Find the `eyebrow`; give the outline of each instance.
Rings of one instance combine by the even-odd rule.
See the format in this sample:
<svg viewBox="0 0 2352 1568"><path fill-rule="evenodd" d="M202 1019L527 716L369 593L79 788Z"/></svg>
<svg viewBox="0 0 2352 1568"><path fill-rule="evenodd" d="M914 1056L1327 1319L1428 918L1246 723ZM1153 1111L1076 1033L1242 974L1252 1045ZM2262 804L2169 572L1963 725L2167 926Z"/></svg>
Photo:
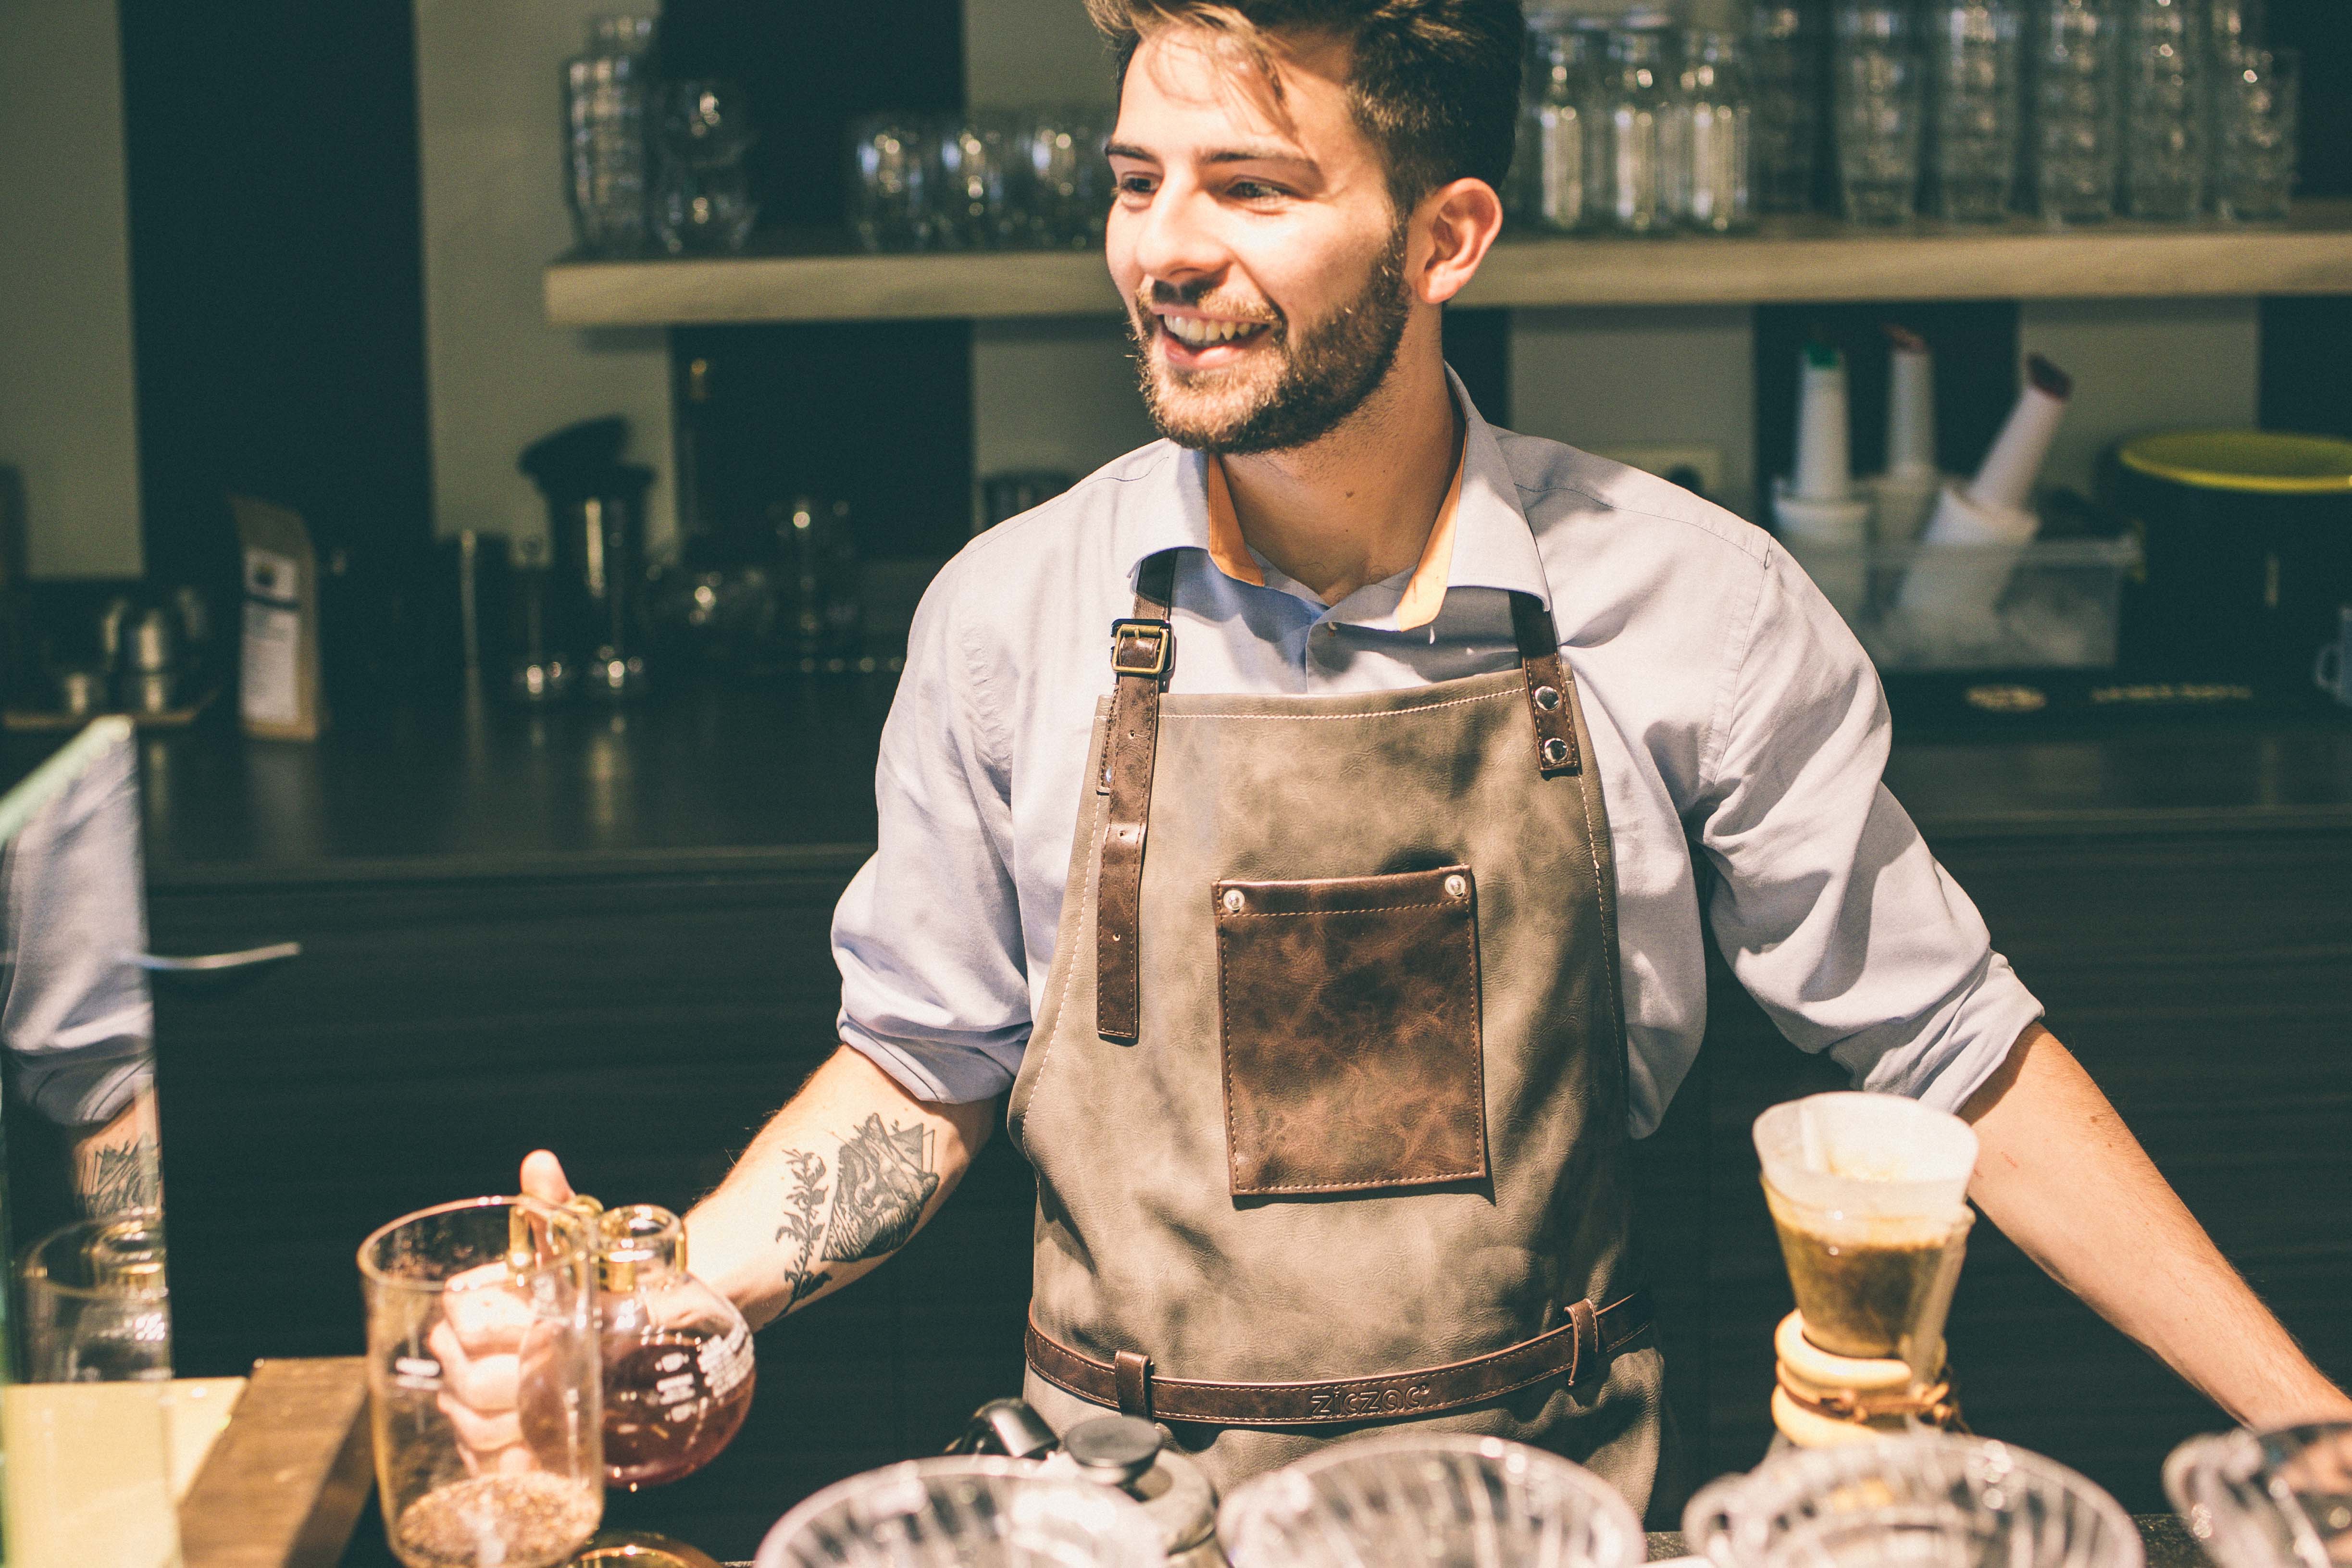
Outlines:
<svg viewBox="0 0 2352 1568"><path fill-rule="evenodd" d="M1225 164L1245 163L1313 163L1313 159L1301 153L1269 144L1246 145L1219 150L1204 154L1201 161L1209 164ZM1133 144L1115 142L1106 145L1106 156L1128 158L1141 162L1161 162L1158 155Z"/></svg>

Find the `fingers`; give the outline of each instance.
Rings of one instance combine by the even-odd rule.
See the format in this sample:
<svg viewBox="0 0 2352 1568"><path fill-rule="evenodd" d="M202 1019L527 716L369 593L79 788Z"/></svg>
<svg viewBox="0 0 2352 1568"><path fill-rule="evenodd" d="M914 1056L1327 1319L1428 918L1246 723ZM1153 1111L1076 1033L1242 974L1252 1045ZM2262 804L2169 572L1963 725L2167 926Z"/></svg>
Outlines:
<svg viewBox="0 0 2352 1568"><path fill-rule="evenodd" d="M522 1193L546 1203L560 1205L570 1201L575 1195L559 1159L552 1152L541 1149L530 1153L522 1163L520 1178Z"/></svg>
<svg viewBox="0 0 2352 1568"><path fill-rule="evenodd" d="M443 1295L444 1325L453 1330L459 1344L469 1357L515 1350L533 1320L530 1305L508 1284L503 1264L469 1271L454 1279Z"/></svg>
<svg viewBox="0 0 2352 1568"><path fill-rule="evenodd" d="M428 1347L442 1369L443 1385L449 1396L468 1408L488 1414L513 1410L520 1401L520 1354L511 1352L472 1355L465 1349L455 1331L446 1321L436 1326L428 1337Z"/></svg>

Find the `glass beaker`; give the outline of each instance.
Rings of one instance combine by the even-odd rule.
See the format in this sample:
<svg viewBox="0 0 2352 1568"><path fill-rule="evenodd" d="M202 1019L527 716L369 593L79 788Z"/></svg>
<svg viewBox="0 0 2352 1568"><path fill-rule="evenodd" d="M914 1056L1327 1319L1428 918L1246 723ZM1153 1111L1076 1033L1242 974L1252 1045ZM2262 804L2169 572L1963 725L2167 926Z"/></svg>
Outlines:
<svg viewBox="0 0 2352 1568"><path fill-rule="evenodd" d="M912 1460L856 1476L815 1493L783 1515L761 1540L753 1568L925 1568L951 1562L964 1568L1160 1568L1165 1562L1160 1529L1139 1503L1112 1488L1075 1477L1050 1475L1037 1462L994 1456Z"/></svg>
<svg viewBox="0 0 2352 1568"><path fill-rule="evenodd" d="M2032 81L2033 184L2038 212L2052 224L2100 222L2115 216L2120 163L2121 123L2118 100L2124 26L2116 0L2050 0L2033 15L2027 64Z"/></svg>
<svg viewBox="0 0 2352 1568"><path fill-rule="evenodd" d="M371 1413L382 1507L393 1552L408 1568L553 1568L593 1534L603 1509L600 1361L594 1318L595 1221L585 1215L523 1197L492 1196L446 1204L395 1220L369 1237L358 1252L366 1305Z"/></svg>
<svg viewBox="0 0 2352 1568"><path fill-rule="evenodd" d="M1859 224L1893 224L1909 221L1916 214L1924 113L1921 74L1912 8L1883 0L1843 0L1837 10L1833 68L1837 157L1845 217Z"/></svg>
<svg viewBox="0 0 2352 1568"><path fill-rule="evenodd" d="M1517 150L1517 216L1532 228L1562 234L1584 227L1591 216L1591 184L1594 153L1592 34L1557 16L1539 14L1528 17L1528 58Z"/></svg>
<svg viewBox="0 0 2352 1568"><path fill-rule="evenodd" d="M1992 222L2006 216L2015 178L2021 110L2018 9L2009 0L1939 0L1929 11L1930 163L1936 215L1958 222Z"/></svg>
<svg viewBox="0 0 2352 1568"><path fill-rule="evenodd" d="M703 1468L730 1442L748 1411L754 1389L754 1357L749 1326L733 1304L686 1270L686 1237L677 1215L653 1205L635 1205L604 1212L600 1220L600 1286L597 1309L603 1363L604 1443L608 1481L630 1489L673 1481Z"/></svg>
<svg viewBox="0 0 2352 1568"><path fill-rule="evenodd" d="M1454 1563L1546 1563L1566 1568L1632 1568L1645 1558L1641 1523L1618 1491L1591 1471L1560 1457L1497 1437L1471 1435L1406 1435L1339 1443L1253 1480L1232 1494L1219 1510L1218 1535L1235 1568L1443 1568Z"/></svg>
<svg viewBox="0 0 2352 1568"><path fill-rule="evenodd" d="M1833 1354L1861 1359L1902 1358L1924 1379L1940 1369L1942 1331L1973 1215L1964 1197L1978 1150L1974 1131L1958 1119L1895 1094L1839 1093L1811 1096L1769 1109L1753 1126L1766 1192L1808 1342Z"/></svg>
<svg viewBox="0 0 2352 1568"><path fill-rule="evenodd" d="M1781 1454L1748 1473L1727 1476L1702 1489L1690 1501L1682 1520L1687 1546L1720 1568L1869 1568L1893 1563L1910 1568L2141 1568L2145 1551L2131 1519L2113 1498L2081 1475L2035 1454L1996 1441L1942 1434L1923 1434Z"/></svg>
<svg viewBox="0 0 2352 1568"><path fill-rule="evenodd" d="M23 1261L27 1358L25 1378L0 1394L0 1447L5 1447L7 1557L14 1568L76 1568L97 1562L133 1568L165 1568L181 1561L169 1464L170 1325L160 1213L143 1209L68 1226L35 1244Z"/></svg>
<svg viewBox="0 0 2352 1568"><path fill-rule="evenodd" d="M1662 232L1673 226L1675 173L1683 163L1671 57L1673 37L1664 26L1625 26L1608 33L1605 62L1596 93L1596 154L1591 195L1602 223L1620 232L1641 234Z"/></svg>
<svg viewBox="0 0 2352 1568"><path fill-rule="evenodd" d="M2313 1424L2259 1433L2242 1429L2190 1438L2170 1453L2162 1470L2165 1491L2193 1536L2221 1568L2324 1568L2352 1561L2352 1421Z"/></svg>

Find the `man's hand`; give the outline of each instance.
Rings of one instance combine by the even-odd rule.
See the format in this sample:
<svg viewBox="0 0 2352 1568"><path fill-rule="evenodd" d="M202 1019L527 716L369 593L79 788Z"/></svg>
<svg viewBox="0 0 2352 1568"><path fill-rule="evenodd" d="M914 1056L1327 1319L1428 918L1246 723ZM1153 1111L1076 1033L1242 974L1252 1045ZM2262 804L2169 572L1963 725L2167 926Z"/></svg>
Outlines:
<svg viewBox="0 0 2352 1568"><path fill-rule="evenodd" d="M2003 1066L1961 1109L1979 1134L1980 1152L1969 1192L1987 1215L2040 1266L2242 1423L2260 1430L2320 1419L2352 1419L2352 1400L2317 1370L2223 1257L2155 1167L2097 1086L2053 1036L2037 1023L2021 1035Z"/></svg>

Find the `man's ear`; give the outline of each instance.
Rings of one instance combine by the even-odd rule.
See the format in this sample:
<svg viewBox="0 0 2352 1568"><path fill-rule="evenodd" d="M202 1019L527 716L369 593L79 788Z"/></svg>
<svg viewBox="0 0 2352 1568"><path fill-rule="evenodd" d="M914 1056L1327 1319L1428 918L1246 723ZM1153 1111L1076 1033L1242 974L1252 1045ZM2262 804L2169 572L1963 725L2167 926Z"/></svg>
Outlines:
<svg viewBox="0 0 2352 1568"><path fill-rule="evenodd" d="M1412 215L1408 256L1410 280L1416 295L1426 303L1444 304L1468 284L1499 234L1503 221L1502 205L1493 187L1478 178L1462 178L1442 185L1424 195Z"/></svg>

